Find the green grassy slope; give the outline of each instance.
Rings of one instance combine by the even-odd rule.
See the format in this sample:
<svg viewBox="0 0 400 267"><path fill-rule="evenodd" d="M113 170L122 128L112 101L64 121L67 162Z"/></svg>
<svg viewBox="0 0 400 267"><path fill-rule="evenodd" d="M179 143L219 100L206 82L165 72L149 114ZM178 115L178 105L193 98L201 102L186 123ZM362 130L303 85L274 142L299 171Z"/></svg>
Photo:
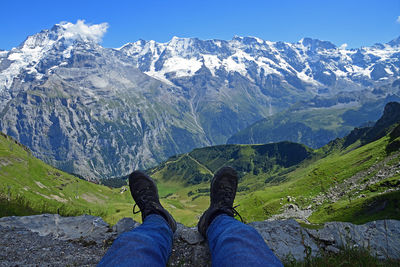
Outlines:
<svg viewBox="0 0 400 267"><path fill-rule="evenodd" d="M254 192L248 195L242 194L239 198L242 207L239 211L250 221L263 219L279 212L284 205L290 203L286 200L288 195L295 199L294 203L301 208L305 208L311 205L315 210L313 214L309 219L310 222L318 223L335 220L355 222L359 223L368 221L371 217L369 211L373 210L380 203L373 204L377 196L383 199L394 199L393 205L400 198L399 191L382 195L382 190L375 190L368 188L359 192L355 190L344 193L338 200L332 203L329 198L329 189L341 183L359 173L384 160L387 156L385 148L389 142L389 137L384 138L354 150L338 151L289 173L287 182L274 186L269 186L260 191ZM386 213L380 216L377 213L374 219L387 217L400 219L400 213L396 211L395 206L386 206L392 210L385 209ZM326 199L320 205L316 205L314 200L319 195L326 195ZM400 179L399 175L395 175L390 178L394 185ZM392 162L388 163L393 165L400 161L400 156L397 154ZM364 183L373 176L366 174L363 178ZM372 202L372 206L368 208L368 202ZM385 184L381 184L383 189ZM379 183L376 186L380 187Z"/></svg>
<svg viewBox="0 0 400 267"><path fill-rule="evenodd" d="M42 213L58 213L65 216L87 214L102 216L108 222L113 223L120 218L131 215L132 203L129 190L120 194L121 189L111 189L107 187L88 182L77 178L52 167L33 157L28 149L11 138L1 134L0 137L0 216L37 214Z"/></svg>

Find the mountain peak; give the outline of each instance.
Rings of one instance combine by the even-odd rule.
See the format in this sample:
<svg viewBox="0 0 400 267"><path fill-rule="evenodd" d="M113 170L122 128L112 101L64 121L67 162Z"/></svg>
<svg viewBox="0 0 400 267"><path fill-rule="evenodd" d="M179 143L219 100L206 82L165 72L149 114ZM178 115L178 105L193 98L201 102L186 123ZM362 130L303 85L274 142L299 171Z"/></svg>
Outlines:
<svg viewBox="0 0 400 267"><path fill-rule="evenodd" d="M311 50L315 50L319 48L326 49L335 49L336 47L335 45L328 41L323 41L318 39L314 39L307 37L305 37L298 42L304 45L303 46L307 47Z"/></svg>
<svg viewBox="0 0 400 267"><path fill-rule="evenodd" d="M78 20L75 24L70 22L62 22L53 26L50 30L46 29L36 34L30 36L21 44L19 48L23 48L32 49L36 47L43 47L50 46L55 43L59 41L63 42L67 45L72 45L75 41L99 43L106 32L108 27L108 23L94 24L95 25L86 24L84 20Z"/></svg>
<svg viewBox="0 0 400 267"><path fill-rule="evenodd" d="M388 44L393 47L395 46L399 46L400 44L400 36L390 41Z"/></svg>

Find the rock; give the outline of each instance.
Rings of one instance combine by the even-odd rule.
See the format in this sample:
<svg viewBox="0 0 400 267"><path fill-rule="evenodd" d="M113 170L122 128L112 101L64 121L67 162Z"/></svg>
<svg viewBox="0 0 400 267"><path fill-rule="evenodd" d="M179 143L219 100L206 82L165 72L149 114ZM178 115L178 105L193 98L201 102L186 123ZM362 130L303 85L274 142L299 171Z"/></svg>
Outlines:
<svg viewBox="0 0 400 267"><path fill-rule="evenodd" d="M99 244L111 237L108 224L103 221L102 218L89 215L85 215L73 217L62 217L57 214L41 214L43 215L23 216L13 216L0 218L0 225L4 227L13 227L25 229L35 232L42 236L52 235L56 240L84 240L88 242L95 242Z"/></svg>
<svg viewBox="0 0 400 267"><path fill-rule="evenodd" d="M283 212L279 214L276 214L272 216L267 220L270 221L279 220L290 219L299 219L305 222L308 222L307 218L312 214L311 205L305 209L304 210L299 208L296 204L287 204L282 207Z"/></svg>
<svg viewBox="0 0 400 267"><path fill-rule="evenodd" d="M290 196L287 196L287 200L288 202L292 202L295 201L295 198Z"/></svg>
<svg viewBox="0 0 400 267"><path fill-rule="evenodd" d="M63 217L52 214L39 215L20 217L5 217L0 219L0 266L30 265L49 266L69 265L74 266L94 266L98 263L117 236L140 225L130 218L124 218L111 228L101 218L87 215L72 217ZM265 221L248 223L259 232L273 252L282 260L293 258L300 261L318 255L320 251L339 253L343 247L358 247L367 249L372 255L382 259L387 257L400 260L400 221L392 220L375 221L362 225L354 225L350 223L338 222L326 223L322 229L307 229L302 227L294 220L285 220L281 221ZM174 235L172 251L168 266L211 266L211 257L207 242L198 232L196 228L190 228L178 223L177 230Z"/></svg>
<svg viewBox="0 0 400 267"><path fill-rule="evenodd" d="M122 194L127 191L127 187L125 186L123 186L120 190L120 194Z"/></svg>
<svg viewBox="0 0 400 267"><path fill-rule="evenodd" d="M314 241L302 227L294 220L287 220L283 221L275 221L253 222L248 224L255 228L259 232L273 252L282 260L288 257L292 257L297 260L302 261L310 252L310 256L316 256L319 251L317 244Z"/></svg>
<svg viewBox="0 0 400 267"><path fill-rule="evenodd" d="M204 241L204 239L202 235L198 232L196 228L188 228L184 227L179 233L180 237L181 238L186 242L191 245L199 244L200 243Z"/></svg>
<svg viewBox="0 0 400 267"><path fill-rule="evenodd" d="M0 267L11 266L96 266L106 251L103 244L64 241L57 239L50 235L46 236L40 236L39 234L23 228L15 228L4 227L0 225Z"/></svg>
<svg viewBox="0 0 400 267"><path fill-rule="evenodd" d="M174 236L172 253L168 263L169 266L211 266L211 258L207 242L198 232L196 228L189 228L179 223L178 223L176 232L175 232Z"/></svg>
<svg viewBox="0 0 400 267"><path fill-rule="evenodd" d="M335 253L336 254L340 252L340 249L337 248L332 246L327 246L325 250L329 252Z"/></svg>
<svg viewBox="0 0 400 267"><path fill-rule="evenodd" d="M367 223L363 225L356 225L344 222L332 222L326 223L323 229L317 230L307 230L308 233L318 240L323 241L327 238L324 238L329 235L329 242L338 249L345 247L360 247L368 250L370 254L381 259L389 258L400 259L400 221L394 220L381 220Z"/></svg>
<svg viewBox="0 0 400 267"><path fill-rule="evenodd" d="M131 230L136 227L140 225L141 224L135 221L131 218L124 218L120 220L112 227L113 233L114 231L117 235L121 235L120 234Z"/></svg>

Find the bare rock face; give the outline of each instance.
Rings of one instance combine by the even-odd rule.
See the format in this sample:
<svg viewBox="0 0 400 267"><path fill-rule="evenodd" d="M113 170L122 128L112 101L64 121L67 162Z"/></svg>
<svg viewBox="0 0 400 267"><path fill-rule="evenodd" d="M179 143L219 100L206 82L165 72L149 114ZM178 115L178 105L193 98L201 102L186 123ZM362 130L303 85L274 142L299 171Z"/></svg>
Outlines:
<svg viewBox="0 0 400 267"><path fill-rule="evenodd" d="M200 40L196 38L174 38L167 43L157 43L153 41L141 41L127 44L118 49L106 48L87 38L71 38L65 35L65 24L61 23L28 37L20 46L9 51L0 51L0 130L30 148L35 156L62 170L80 175L90 180L123 176L138 168L149 168L173 155L187 152L195 148L226 143L228 138L250 125L300 101L307 103L314 98L316 108L339 104L357 105L361 103L360 98L339 97L344 103L338 101L338 94L344 93L380 99L383 95L399 95L398 83L400 61L398 56L400 49L397 40L383 46L364 47L350 52L325 41L307 38L295 43L272 42L250 37L236 37L229 41L219 40ZM321 141L308 143L319 146L336 137L336 133L321 131L315 132L303 123L277 131L278 141L287 140L307 142L316 139ZM320 97L333 97L325 101Z"/></svg>
<svg viewBox="0 0 400 267"><path fill-rule="evenodd" d="M309 256L315 256L319 253L319 248L316 243L308 234L305 229L300 226L295 220L286 220L282 221L273 221L253 222L248 225L253 227L259 232L273 252L282 260L288 257L292 257L297 260L302 260L310 254Z"/></svg>
<svg viewBox="0 0 400 267"><path fill-rule="evenodd" d="M326 223L323 229L317 230L306 230L312 238L316 240L321 241L323 249L332 249L332 247L339 249L343 247L347 247L364 248L368 250L370 254L381 259L389 258L400 259L400 222L395 220L380 220L367 223L363 225L356 225L344 222L332 222Z"/></svg>
<svg viewBox="0 0 400 267"><path fill-rule="evenodd" d="M72 217L63 217L53 214L38 215L21 217L5 217L0 219L0 266L30 265L53 266L75 265L80 266L95 266L101 259L116 237L125 231L129 231L140 225L130 218L124 218L111 228L101 218L87 215ZM370 222L363 225L354 225L350 223L338 222L326 223L322 229L314 230L303 228L295 220L285 220L283 221L271 221L253 222L249 224L259 232L269 246L282 261L289 259L303 260L307 257L313 257L324 251L336 253L345 247L357 247L367 249L372 255L382 259L387 258L400 259L400 221L392 220L385 220ZM168 266L211 266L211 258L207 242L198 232L196 228L189 228L179 223L174 236L174 244Z"/></svg>
<svg viewBox="0 0 400 267"><path fill-rule="evenodd" d="M5 217L0 219L0 225L4 227L27 229L33 232L37 233L41 236L51 236L55 239L62 240L72 240L83 239L89 242L103 243L101 242L111 237L113 233L109 229L109 225L106 223L99 217L89 215L85 215L74 217L62 217L57 214L42 214L44 215L22 216Z"/></svg>
<svg viewBox="0 0 400 267"><path fill-rule="evenodd" d="M261 234L268 245L280 259L284 259L288 257L292 257L297 260L302 260L306 257L311 256L316 256L321 251L338 252L343 248L363 248L369 251L370 254L381 259L389 258L400 259L400 222L395 220L383 220L370 222L363 225L356 225L344 222L332 222L326 223L322 229L311 229L303 228L294 220L286 220L284 221L275 221L253 222L249 224L253 227Z"/></svg>

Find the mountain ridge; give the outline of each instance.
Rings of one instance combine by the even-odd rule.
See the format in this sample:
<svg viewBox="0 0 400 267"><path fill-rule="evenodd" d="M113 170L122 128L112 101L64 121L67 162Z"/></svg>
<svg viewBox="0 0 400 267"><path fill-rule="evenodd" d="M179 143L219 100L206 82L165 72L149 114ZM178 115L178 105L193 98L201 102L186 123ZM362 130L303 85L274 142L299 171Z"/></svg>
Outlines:
<svg viewBox="0 0 400 267"><path fill-rule="evenodd" d="M86 37L69 31L74 24L64 23L30 36L19 47L0 53L0 129L28 146L35 155L57 167L93 180L109 177L121 177L136 168L148 168L175 154L184 153L198 147L223 144L234 134L260 119L265 118L300 101L307 101L316 96L333 96L341 92L362 92L374 98L383 97L397 92L400 88L387 86L399 76L400 61L396 56L400 49L395 43L353 50L339 48L327 42L306 38L295 44L265 41L258 38L236 37L229 41L174 38L166 44L141 41L115 49L105 48L97 43L101 35L101 26L96 35ZM114 162L111 167L104 162ZM375 94L378 87L380 95Z"/></svg>

